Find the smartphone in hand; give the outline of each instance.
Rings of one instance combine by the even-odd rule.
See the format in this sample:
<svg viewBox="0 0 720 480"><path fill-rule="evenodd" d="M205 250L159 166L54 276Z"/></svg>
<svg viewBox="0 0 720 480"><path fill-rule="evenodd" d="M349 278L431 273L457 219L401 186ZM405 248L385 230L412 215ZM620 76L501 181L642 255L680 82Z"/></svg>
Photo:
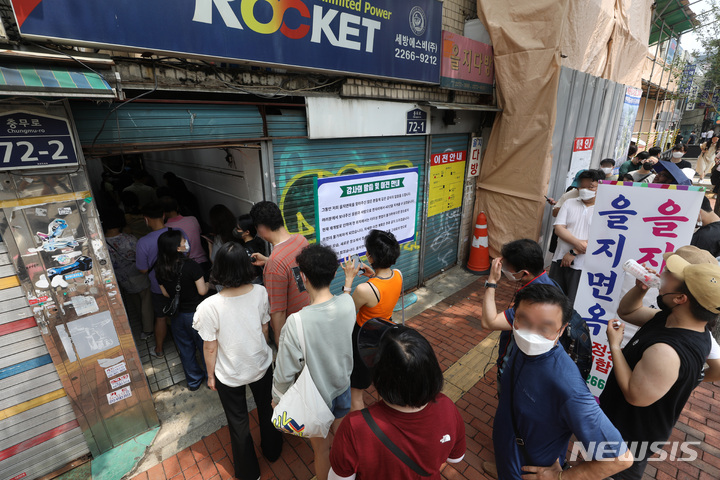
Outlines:
<svg viewBox="0 0 720 480"><path fill-rule="evenodd" d="M351 256L351 260L353 261L356 266L361 264L361 262L359 257L360 256L356 254ZM361 276L365 274L365 270L366 269L360 268L358 272L357 276Z"/></svg>

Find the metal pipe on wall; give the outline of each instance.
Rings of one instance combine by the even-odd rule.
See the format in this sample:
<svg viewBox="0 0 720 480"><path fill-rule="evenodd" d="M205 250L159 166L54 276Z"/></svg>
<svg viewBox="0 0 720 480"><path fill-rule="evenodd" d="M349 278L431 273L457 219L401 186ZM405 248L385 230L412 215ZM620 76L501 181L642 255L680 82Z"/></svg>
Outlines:
<svg viewBox="0 0 720 480"><path fill-rule="evenodd" d="M658 55L661 42L659 40L656 45L656 49L655 54L653 58L653 64L651 68L650 76L648 80L648 85L647 92L645 96L645 100L641 116L640 126L639 126L637 139L639 144L640 139L642 134L642 129L645 118L646 109L650 93L650 88L652 84L652 79ZM660 33L660 38L664 32L665 28L665 23L663 19L661 30ZM649 133L648 135L648 144L649 142ZM652 125L652 120L650 121L651 125Z"/></svg>

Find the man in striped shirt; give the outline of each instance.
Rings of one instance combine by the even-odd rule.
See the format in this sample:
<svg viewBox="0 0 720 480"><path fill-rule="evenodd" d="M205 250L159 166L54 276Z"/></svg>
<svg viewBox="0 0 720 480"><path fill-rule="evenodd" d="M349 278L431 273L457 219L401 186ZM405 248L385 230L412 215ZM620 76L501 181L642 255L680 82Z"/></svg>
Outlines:
<svg viewBox="0 0 720 480"><path fill-rule="evenodd" d="M268 258L256 252L252 254L254 265L264 266L264 283L268 293L270 302L271 324L276 345L278 345L281 331L288 316L299 311L311 302L302 280L296 260L297 255L308 245L308 240L301 234L289 234L284 225L284 221L279 206L266 200L253 205L250 214L257 230L258 235L273 246L272 252Z"/></svg>

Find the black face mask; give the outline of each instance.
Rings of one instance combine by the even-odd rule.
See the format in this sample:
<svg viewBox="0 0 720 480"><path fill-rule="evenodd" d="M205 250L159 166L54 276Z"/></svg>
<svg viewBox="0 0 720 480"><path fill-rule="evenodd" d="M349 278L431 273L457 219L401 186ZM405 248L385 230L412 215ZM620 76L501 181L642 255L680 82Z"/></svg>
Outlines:
<svg viewBox="0 0 720 480"><path fill-rule="evenodd" d="M666 305L663 301L663 297L667 295L676 294L680 294L680 292L669 292L665 294L659 294L656 299L656 302L659 309L664 312L667 313L671 312L673 308L678 305L675 305L671 307Z"/></svg>
<svg viewBox="0 0 720 480"><path fill-rule="evenodd" d="M236 239L240 241L243 241L243 232L238 230L237 228L235 229L233 229L233 237Z"/></svg>

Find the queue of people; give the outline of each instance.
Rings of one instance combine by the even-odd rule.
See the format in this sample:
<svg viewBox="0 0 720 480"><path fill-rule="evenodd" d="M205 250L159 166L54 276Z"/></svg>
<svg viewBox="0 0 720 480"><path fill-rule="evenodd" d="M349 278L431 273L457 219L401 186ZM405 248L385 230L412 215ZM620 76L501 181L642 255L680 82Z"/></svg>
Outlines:
<svg viewBox="0 0 720 480"><path fill-rule="evenodd" d="M150 355L162 356L169 321L190 391L206 386L217 392L229 425L236 478L254 480L262 476L250 431L245 388L249 386L258 409L261 454L271 463L282 456L283 434L274 410L305 369L333 419L327 435L310 437L318 480L438 477L442 464L461 462L466 448L464 422L453 402L441 393L444 377L431 346L419 332L394 322L392 316L403 290L402 272L394 268L401 250L392 232L371 230L365 238L366 263L346 258L339 274L337 254L328 246L309 244L305 236L289 234L278 205L266 201L255 204L248 214L236 218L226 206L214 206L209 216L213 231L204 236L198 218L184 214L176 198L161 196L140 206L134 200L141 187L122 192L129 201L131 213L113 209L103 216L103 225L122 293L142 313L143 339L155 334L156 344ZM537 242L523 238L506 244L493 264L485 286L481 327L502 332L497 362L499 403L493 426L494 461L481 465L487 474L498 479L642 479L648 456L637 456L628 443L666 441L693 389L702 381L720 380L720 348L708 332L720 316L720 269L714 233L720 221L705 198L693 244L666 255L657 310L642 306L647 287L640 282L624 296L618 309L619 320L608 323L607 334L614 365L598 404L590 392L576 360L567 354L561 341L571 322L599 180L613 180L614 160L605 159L601 169L578 171L573 188L554 205L556 245L549 273L544 269L544 254ZM682 170L682 150L673 150L672 160L658 160L659 152L630 153L620 169L620 178L631 174L633 180L682 185L690 181ZM564 457L572 435L585 446L606 443L595 456L568 470ZM503 275L518 287L510 307L498 310L494 293ZM138 238L127 230L128 217L140 213L149 232ZM369 355L359 340L370 327L380 331ZM364 391L373 384L381 400L366 409ZM640 327L629 343L621 348L625 322ZM329 288L338 274L346 281L339 296ZM368 278L353 289L357 276Z"/></svg>

